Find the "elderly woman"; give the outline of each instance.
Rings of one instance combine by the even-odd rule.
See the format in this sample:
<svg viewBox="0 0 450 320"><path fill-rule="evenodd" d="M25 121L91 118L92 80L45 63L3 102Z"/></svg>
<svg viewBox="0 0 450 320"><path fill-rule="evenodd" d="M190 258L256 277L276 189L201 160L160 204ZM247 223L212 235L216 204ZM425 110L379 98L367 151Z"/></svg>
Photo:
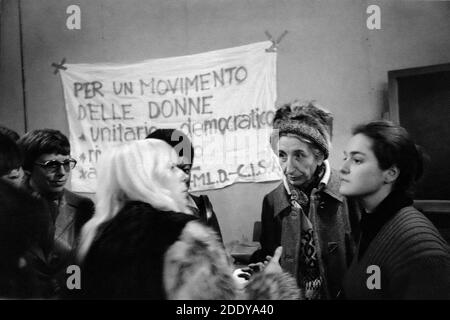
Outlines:
<svg viewBox="0 0 450 320"><path fill-rule="evenodd" d="M376 121L356 127L344 153L344 162L340 171L341 181L340 192L344 195L357 199L363 208L357 252L344 280L344 290L346 298L351 299L450 299L450 251L448 245L430 221L414 207L410 196L412 188L422 174L422 158L415 145L404 128L387 121Z"/></svg>
<svg viewBox="0 0 450 320"><path fill-rule="evenodd" d="M331 169L327 160L329 154L332 123L332 116L312 103L302 103L295 101L279 108L275 115L271 140L273 150L278 155L279 163L283 171L283 182L264 198L262 212L261 249L252 256L252 261L262 261L268 256L272 256L275 249L279 246L283 246L283 254L280 260L281 267L296 277L303 299L332 299L339 295L341 282L353 252L353 246L349 208L346 200L339 192L339 178L337 172Z"/></svg>

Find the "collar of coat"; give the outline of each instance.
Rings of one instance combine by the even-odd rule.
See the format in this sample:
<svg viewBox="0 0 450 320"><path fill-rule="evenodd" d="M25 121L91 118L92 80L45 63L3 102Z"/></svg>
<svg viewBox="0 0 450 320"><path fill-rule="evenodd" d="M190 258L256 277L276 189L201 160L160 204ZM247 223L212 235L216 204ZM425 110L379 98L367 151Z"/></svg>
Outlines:
<svg viewBox="0 0 450 320"><path fill-rule="evenodd" d="M314 188L311 193L310 198L314 196L321 195L323 194L330 197L335 200L341 202L343 201L343 196L339 192L340 182L338 174L335 170L332 170L327 159L324 161L325 167L325 172L322 178L317 187ZM276 216L290 206L290 193L284 173L282 176L282 182L274 191L274 199L276 199L274 203L274 216Z"/></svg>

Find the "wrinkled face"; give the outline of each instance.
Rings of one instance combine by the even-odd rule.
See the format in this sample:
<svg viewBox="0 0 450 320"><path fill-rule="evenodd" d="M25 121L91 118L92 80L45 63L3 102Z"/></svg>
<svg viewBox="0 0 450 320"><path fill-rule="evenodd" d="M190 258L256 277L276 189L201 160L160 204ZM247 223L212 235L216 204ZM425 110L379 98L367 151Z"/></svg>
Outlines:
<svg viewBox="0 0 450 320"><path fill-rule="evenodd" d="M282 136L279 140L279 147L278 156L280 165L289 183L297 187L299 187L306 183L310 182L312 179L317 167L321 165L323 161L316 158L310 146L296 137L288 135L289 136Z"/></svg>
<svg viewBox="0 0 450 320"><path fill-rule="evenodd" d="M21 166L19 168L11 170L10 172L0 177L3 180L11 184L16 187L20 187L22 184L24 177L24 172Z"/></svg>
<svg viewBox="0 0 450 320"><path fill-rule="evenodd" d="M36 160L30 175L30 181L33 187L41 194L56 193L62 192L70 176L71 167L61 165L54 168L50 168L43 165L45 163L52 160L56 160L60 162L68 161L71 157L69 155L53 154L43 154Z"/></svg>
<svg viewBox="0 0 450 320"><path fill-rule="evenodd" d="M378 161L372 149L372 140L363 134L355 134L350 140L344 152L344 162L340 170L341 183L339 191L342 195L354 197L365 198L375 194L383 187L388 170L383 170L379 168Z"/></svg>

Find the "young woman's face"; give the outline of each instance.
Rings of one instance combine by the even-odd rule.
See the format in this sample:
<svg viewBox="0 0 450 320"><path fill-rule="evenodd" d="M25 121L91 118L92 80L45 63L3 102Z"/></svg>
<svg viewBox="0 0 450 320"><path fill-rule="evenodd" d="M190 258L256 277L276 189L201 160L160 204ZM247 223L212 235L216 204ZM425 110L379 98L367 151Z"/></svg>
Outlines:
<svg viewBox="0 0 450 320"><path fill-rule="evenodd" d="M279 141L279 145L278 156L280 165L287 179L290 184L299 187L308 182L312 179L317 167L321 165L323 161L319 161L315 156L311 148L308 144L293 136L282 136Z"/></svg>
<svg viewBox="0 0 450 320"><path fill-rule="evenodd" d="M385 180L388 170L384 170L380 169L378 161L372 149L372 140L363 134L355 134L350 140L344 152L344 162L340 170L341 185L339 190L342 195L361 198L369 197L378 193L385 184Z"/></svg>

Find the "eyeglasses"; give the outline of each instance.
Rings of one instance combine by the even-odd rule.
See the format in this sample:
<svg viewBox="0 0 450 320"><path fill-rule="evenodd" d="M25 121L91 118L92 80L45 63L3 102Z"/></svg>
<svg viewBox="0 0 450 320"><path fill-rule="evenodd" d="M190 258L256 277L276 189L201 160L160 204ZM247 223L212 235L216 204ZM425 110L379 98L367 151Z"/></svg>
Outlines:
<svg viewBox="0 0 450 320"><path fill-rule="evenodd" d="M50 172L57 172L62 165L63 167L66 172L70 170L75 168L77 161L74 159L70 158L63 161L53 160L49 160L43 163L37 162L35 162L35 164L40 166L46 170Z"/></svg>

